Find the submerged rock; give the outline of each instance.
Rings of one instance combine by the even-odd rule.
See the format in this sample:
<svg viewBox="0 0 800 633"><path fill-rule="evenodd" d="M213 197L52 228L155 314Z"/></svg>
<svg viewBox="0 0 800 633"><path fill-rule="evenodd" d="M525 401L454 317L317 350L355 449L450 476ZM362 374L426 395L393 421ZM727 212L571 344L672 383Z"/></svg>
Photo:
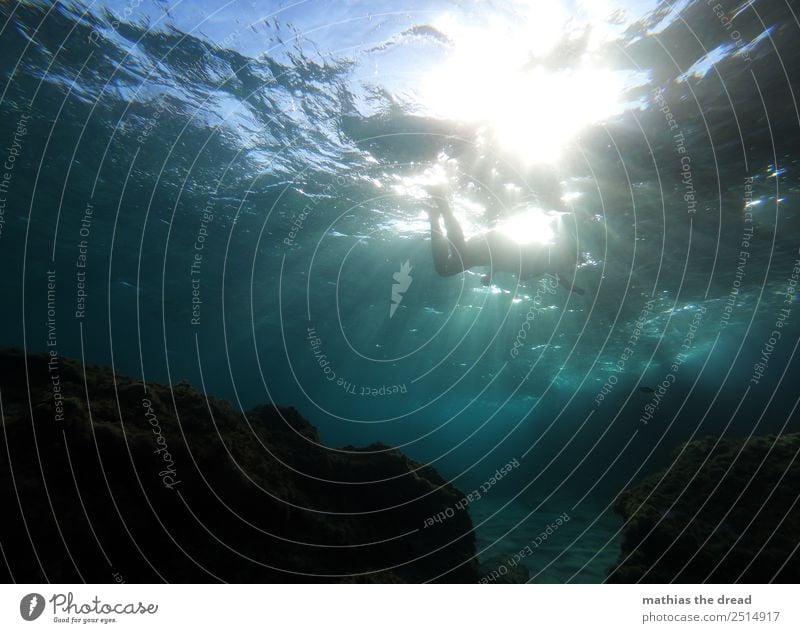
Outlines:
<svg viewBox="0 0 800 633"><path fill-rule="evenodd" d="M609 582L688 583L755 583L800 581L800 505L798 501L800 486L800 433L755 437L747 441L720 440L716 447L714 438L691 442L675 453L673 462L667 471L650 477L618 498L614 509L626 520L621 556L617 565L609 573Z"/></svg>
<svg viewBox="0 0 800 633"><path fill-rule="evenodd" d="M3 416L0 458L0 500L3 510L0 533L8 582L293 582L420 582L424 581L477 582L478 576L471 519L465 511L426 529L425 519L456 503L463 495L435 472L385 445L334 450L321 446L317 430L294 409L263 405L243 414L221 400L203 395L187 384L146 386L104 368L62 359L49 367L47 356L0 349L0 400Z"/></svg>

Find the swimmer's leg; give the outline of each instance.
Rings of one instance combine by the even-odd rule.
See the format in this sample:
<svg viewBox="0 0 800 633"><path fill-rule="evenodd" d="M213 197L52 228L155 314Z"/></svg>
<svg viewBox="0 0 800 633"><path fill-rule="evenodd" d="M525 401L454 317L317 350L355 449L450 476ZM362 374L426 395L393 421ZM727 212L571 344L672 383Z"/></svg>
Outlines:
<svg viewBox="0 0 800 633"><path fill-rule="evenodd" d="M448 205L441 203L440 208L445 221L445 225L447 232L447 236L454 249L463 255L466 251L463 230Z"/></svg>
<svg viewBox="0 0 800 633"><path fill-rule="evenodd" d="M429 210L429 216L431 227L432 248L435 268L440 276L452 276L465 270L465 263L463 259L466 252L464 236L461 228L446 202L440 198L436 198L437 210ZM442 234L439 220L439 216L444 216L447 235Z"/></svg>
<svg viewBox="0 0 800 633"><path fill-rule="evenodd" d="M431 231L432 252L435 269L440 276L449 276L449 260L450 256L448 240L444 235L441 230L439 219L440 214L438 210L429 210L429 216Z"/></svg>

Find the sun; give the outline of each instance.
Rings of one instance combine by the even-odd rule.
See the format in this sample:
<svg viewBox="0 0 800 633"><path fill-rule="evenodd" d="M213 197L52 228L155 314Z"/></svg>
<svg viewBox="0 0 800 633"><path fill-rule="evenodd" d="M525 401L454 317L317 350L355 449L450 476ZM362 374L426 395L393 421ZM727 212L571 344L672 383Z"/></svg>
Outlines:
<svg viewBox="0 0 800 633"><path fill-rule="evenodd" d="M544 245L553 245L556 235L555 225L560 220L557 214L549 213L537 208L530 208L513 215L495 228L518 244L527 244L534 243Z"/></svg>
<svg viewBox="0 0 800 633"><path fill-rule="evenodd" d="M587 54L565 69L529 64L534 44L540 51L555 44L553 33L559 34L558 15L549 14L532 22L536 27L493 23L467 29L444 20L441 26L452 42L450 53L442 63L425 74L421 83L421 102L433 115L448 119L486 125L500 145L516 154L527 164L556 162L569 142L586 126L603 120L624 110L621 98L625 87L622 74L600 66Z"/></svg>

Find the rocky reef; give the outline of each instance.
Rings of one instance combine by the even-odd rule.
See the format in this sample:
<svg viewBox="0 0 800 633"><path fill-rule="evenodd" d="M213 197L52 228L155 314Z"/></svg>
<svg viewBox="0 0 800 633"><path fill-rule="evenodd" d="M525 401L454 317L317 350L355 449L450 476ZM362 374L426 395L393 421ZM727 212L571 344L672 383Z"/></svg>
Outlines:
<svg viewBox="0 0 800 633"><path fill-rule="evenodd" d="M435 472L385 445L331 450L321 445L317 430L294 409L264 405L244 413L183 383L176 385L143 384L99 366L0 349L0 402L3 412L0 457L0 500L3 510L0 533L5 581L27 582L421 582L425 581L478 582L472 522L465 511L426 529L425 519L456 503L463 495Z"/></svg>
<svg viewBox="0 0 800 633"><path fill-rule="evenodd" d="M798 546L800 531L800 433L777 436L759 436L745 441L705 439L689 443L677 451L670 466L666 471L650 477L618 498L615 509L626 520L621 556L616 566L609 571L609 582L686 583L733 583L800 582L800 553Z"/></svg>

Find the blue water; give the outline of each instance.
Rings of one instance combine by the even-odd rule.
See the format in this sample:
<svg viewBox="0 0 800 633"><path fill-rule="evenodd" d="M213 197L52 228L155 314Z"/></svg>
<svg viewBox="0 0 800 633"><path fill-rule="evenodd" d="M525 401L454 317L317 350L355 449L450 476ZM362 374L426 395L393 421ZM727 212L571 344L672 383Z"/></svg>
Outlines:
<svg viewBox="0 0 800 633"><path fill-rule="evenodd" d="M3 286L0 344L45 352L51 333L59 355L107 365L146 381L190 383L243 409L269 401L294 406L317 427L330 447L385 442L434 467L468 493L513 459L520 463L472 508L482 553L515 551L563 511L577 518L537 560L535 580L598 581L615 556L619 524L608 508L619 491L669 464L671 450L695 436L742 436L796 429L797 274L800 196L797 17L783 2L725 3L719 15L707 2L616 2L601 10L591 3L315 1L281 2L25 2L0 4L0 126L6 168L0 252ZM498 226L523 207L560 212L555 232L587 255L574 277L584 296L501 273L485 288L477 271L442 279L433 270L423 180L447 178L450 198L470 234ZM390 317L394 276L407 261L411 280ZM48 270L54 272L54 313L48 313Z"/></svg>

